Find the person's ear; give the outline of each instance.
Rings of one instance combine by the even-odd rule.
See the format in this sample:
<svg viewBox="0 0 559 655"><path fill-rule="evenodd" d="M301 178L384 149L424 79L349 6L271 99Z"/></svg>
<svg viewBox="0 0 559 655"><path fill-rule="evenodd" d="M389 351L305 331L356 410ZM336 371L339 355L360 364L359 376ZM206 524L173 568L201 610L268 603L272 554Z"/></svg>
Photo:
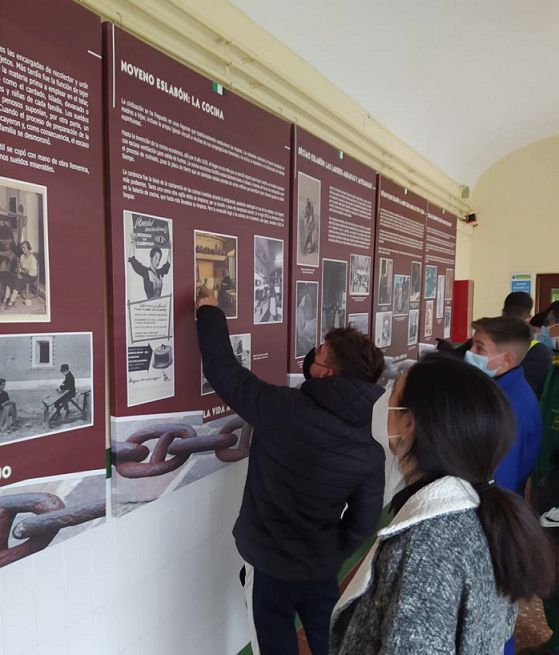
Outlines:
<svg viewBox="0 0 559 655"><path fill-rule="evenodd" d="M515 368L518 364L518 358L515 352L507 351L503 353L502 363L503 361L502 366L508 368Z"/></svg>

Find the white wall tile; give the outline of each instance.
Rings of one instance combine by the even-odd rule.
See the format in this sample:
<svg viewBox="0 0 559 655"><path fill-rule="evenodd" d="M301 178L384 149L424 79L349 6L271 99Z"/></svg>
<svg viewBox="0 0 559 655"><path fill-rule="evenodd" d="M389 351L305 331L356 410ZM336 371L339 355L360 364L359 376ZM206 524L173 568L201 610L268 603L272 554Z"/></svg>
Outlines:
<svg viewBox="0 0 559 655"><path fill-rule="evenodd" d="M90 613L77 622L69 626L67 630L68 646L68 651L69 655L93 655L93 644L94 638L93 627L93 617Z"/></svg>
<svg viewBox="0 0 559 655"><path fill-rule="evenodd" d="M44 549L28 562L35 567L35 587L37 626L37 633L38 641L42 642L60 633L65 627L67 623L66 608L66 587L64 576L60 574L64 569L64 548L60 545Z"/></svg>
<svg viewBox="0 0 559 655"><path fill-rule="evenodd" d="M93 608L93 591L90 548L90 544L87 539L87 532L63 543L64 553L64 578L66 590L66 607L67 623L72 624L91 612Z"/></svg>
<svg viewBox="0 0 559 655"><path fill-rule="evenodd" d="M2 569L0 581L0 605L2 610L4 634L3 648L6 655L23 655L37 644L37 619L35 597L35 571L32 560L25 558L14 563Z"/></svg>

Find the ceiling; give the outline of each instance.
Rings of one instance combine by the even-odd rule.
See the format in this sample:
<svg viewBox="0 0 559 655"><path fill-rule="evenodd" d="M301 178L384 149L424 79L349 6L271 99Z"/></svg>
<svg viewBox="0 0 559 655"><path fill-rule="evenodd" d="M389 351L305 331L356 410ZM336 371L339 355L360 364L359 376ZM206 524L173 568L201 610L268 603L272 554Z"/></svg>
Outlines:
<svg viewBox="0 0 559 655"><path fill-rule="evenodd" d="M559 0L361 0L231 0L234 5L295 52L366 109L374 118L461 184L473 185L482 172L499 159L521 147L559 133Z"/></svg>

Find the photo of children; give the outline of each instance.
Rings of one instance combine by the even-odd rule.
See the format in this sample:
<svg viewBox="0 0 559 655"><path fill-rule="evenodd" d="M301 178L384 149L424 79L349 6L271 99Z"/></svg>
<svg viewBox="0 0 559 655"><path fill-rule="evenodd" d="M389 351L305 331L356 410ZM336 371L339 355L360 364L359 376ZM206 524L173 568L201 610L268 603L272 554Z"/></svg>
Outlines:
<svg viewBox="0 0 559 655"><path fill-rule="evenodd" d="M303 173L299 172L297 177L298 193L297 222L297 265L319 267L320 231L321 205L321 181Z"/></svg>
<svg viewBox="0 0 559 655"><path fill-rule="evenodd" d="M50 320L50 284L48 246L47 211L47 191L46 187L7 178L0 177L0 322L37 322Z"/></svg>
<svg viewBox="0 0 559 655"><path fill-rule="evenodd" d="M394 303L393 308L394 316L405 315L409 314L410 294L410 275L400 275L396 274L394 277Z"/></svg>
<svg viewBox="0 0 559 655"><path fill-rule="evenodd" d="M351 254L350 257L350 295L357 296L365 296L369 294L370 286L370 278L371 258L370 256Z"/></svg>
<svg viewBox="0 0 559 655"><path fill-rule="evenodd" d="M380 348L391 346L392 326L392 312L388 311L389 312L377 312L375 320L375 345Z"/></svg>
<svg viewBox="0 0 559 655"><path fill-rule="evenodd" d="M283 319L283 280L284 258L284 241L268 237L254 236L254 324L271 323L281 323Z"/></svg>
<svg viewBox="0 0 559 655"><path fill-rule="evenodd" d="M295 342L296 346L295 353L296 358L304 357L311 349L317 346L317 323L318 301L318 282L312 282L296 281L296 327Z"/></svg>

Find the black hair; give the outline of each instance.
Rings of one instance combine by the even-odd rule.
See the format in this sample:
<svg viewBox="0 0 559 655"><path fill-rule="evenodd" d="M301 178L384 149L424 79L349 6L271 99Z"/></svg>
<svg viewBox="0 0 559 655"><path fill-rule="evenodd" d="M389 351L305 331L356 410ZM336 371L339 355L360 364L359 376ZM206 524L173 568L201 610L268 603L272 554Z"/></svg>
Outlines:
<svg viewBox="0 0 559 655"><path fill-rule="evenodd" d="M31 250L32 250L30 242L27 240L25 240L21 242L20 247L21 249L25 244L31 252Z"/></svg>
<svg viewBox="0 0 559 655"><path fill-rule="evenodd" d="M518 291L516 292L511 292L505 299L503 309L503 316L510 317L515 317L526 320L532 311L533 305L533 300L529 294L525 292Z"/></svg>
<svg viewBox="0 0 559 655"><path fill-rule="evenodd" d="M2 378L0 378L0 385L4 384L6 383L6 379Z"/></svg>
<svg viewBox="0 0 559 655"><path fill-rule="evenodd" d="M149 256L151 260L154 256L154 255L158 253L160 256L161 258L162 254L162 249L157 246L155 246L150 249L150 251Z"/></svg>
<svg viewBox="0 0 559 655"><path fill-rule="evenodd" d="M64 363L63 363L60 368L61 370L65 370L66 372L70 368L68 364Z"/></svg>
<svg viewBox="0 0 559 655"><path fill-rule="evenodd" d="M405 456L423 475L456 476L476 486L492 479L497 466L513 442L515 431L514 416L507 400L500 388L480 370L457 359L435 354L427 357L409 370L401 396L397 402L413 415L415 425L413 442ZM546 596L552 577L552 558L549 543L540 526L537 516L521 496L493 484L480 493L479 518L487 539L493 563L497 588L514 601L536 595Z"/></svg>
<svg viewBox="0 0 559 655"><path fill-rule="evenodd" d="M337 375L362 379L373 383L377 382L385 368L384 356L381 350L376 347L369 337L352 327L331 329L325 337L325 342L328 343L334 361L331 364Z"/></svg>

